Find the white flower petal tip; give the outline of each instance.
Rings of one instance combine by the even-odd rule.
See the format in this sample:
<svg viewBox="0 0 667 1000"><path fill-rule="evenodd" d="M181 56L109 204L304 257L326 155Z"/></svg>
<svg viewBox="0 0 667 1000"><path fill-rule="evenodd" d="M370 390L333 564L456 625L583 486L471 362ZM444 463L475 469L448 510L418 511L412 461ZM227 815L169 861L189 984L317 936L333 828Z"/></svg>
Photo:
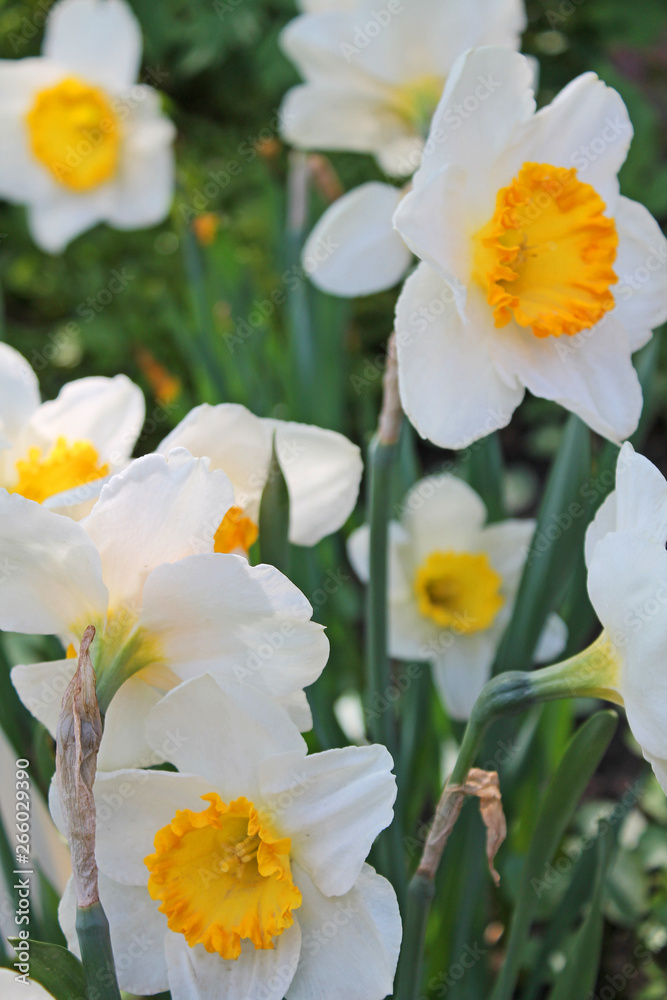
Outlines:
<svg viewBox="0 0 667 1000"><path fill-rule="evenodd" d="M535 526L535 521L511 519L488 525L485 504L469 485L451 474L433 475L417 482L396 510L401 522L391 522L389 537L389 653L398 659L428 661L432 666L435 685L451 718L467 719L491 671L495 655L510 617ZM369 579L368 532L366 525L353 533L348 542L348 553L354 570L364 583ZM567 634L559 618L550 619L539 654L550 658L558 653Z"/></svg>
<svg viewBox="0 0 667 1000"><path fill-rule="evenodd" d="M144 994L169 989L176 1000L217 996L221 988L231 996L335 1000L352 994L365 1000L380 1000L391 991L401 938L401 921L394 889L364 862L376 834L390 822L396 791L391 758L383 746L353 747L311 755L284 712L252 688L203 675L176 688L149 712L147 730L154 752L188 771L123 770L98 774L95 787L100 895L109 919L113 946L120 955L141 924L147 946L140 959L117 963L121 989ZM242 911L253 915L242 939L219 906L221 888ZM77 953L73 893L69 887L58 913L70 946ZM184 832L201 843L194 860L178 860L170 848ZM310 943L330 919L337 929L325 948L313 948ZM231 868L220 869L220 849L235 859ZM254 864L260 849L279 866ZM202 888L201 875L211 862L212 881ZM54 818L60 821L57 793L50 796ZM199 930L193 933L192 915Z"/></svg>
<svg viewBox="0 0 667 1000"><path fill-rule="evenodd" d="M533 68L526 58L508 49L476 48L461 56L451 73L434 117L421 165L394 216L394 224L412 250L423 262L405 284L396 312L400 389L405 411L421 435L442 447L459 448L508 423L525 390L565 407L610 441L620 443L635 431L644 401L630 355L650 339L652 329L667 318L667 241L645 208L619 196L617 174L625 159L633 131L621 96L590 72L574 80L546 107L536 113L532 85ZM534 248L529 258L520 250L524 243Z"/></svg>
<svg viewBox="0 0 667 1000"><path fill-rule="evenodd" d="M60 254L76 236L102 221L121 229L136 229L161 222L169 210L174 190L173 125L162 113L157 93L150 87L136 83L140 65L142 41L139 25L129 5L122 0L60 0L51 10L46 26L42 57L5 62L2 68L3 92L12 96L0 99L0 114L3 126L0 147L0 196L27 206L29 228L36 243L48 253Z"/></svg>
<svg viewBox="0 0 667 1000"><path fill-rule="evenodd" d="M291 21L281 36L282 47L303 75L305 83L289 91L281 109L282 131L287 140L302 148L345 150L372 153L386 173L398 177L410 176L419 165L424 142L423 137L448 77L453 73L458 55L470 47L493 43L518 49L526 17L521 0L496 0L490 4L479 0L410 0L410 4L391 3L377 11L364 4L309 0L306 13Z"/></svg>
<svg viewBox="0 0 667 1000"><path fill-rule="evenodd" d="M360 450L342 434L315 426L257 417L244 407L236 404L202 405L192 410L159 446L158 450L164 454L176 446L186 447L193 455L208 457L212 469L224 470L234 487L234 507L257 528L260 498L269 473L272 444L275 435L278 458L287 484L290 500L290 541L296 545L312 546L344 524L356 505L363 468Z"/></svg>
<svg viewBox="0 0 667 1000"><path fill-rule="evenodd" d="M369 295L392 287L398 283L409 267L412 259L411 253L392 225L392 215L402 196L401 191L391 185L369 182L340 197L324 214L311 233L304 247L301 261L312 282L321 290L337 296L350 297Z"/></svg>
<svg viewBox="0 0 667 1000"><path fill-rule="evenodd" d="M664 650L667 640L665 608L667 604L667 482L656 467L627 444L620 451L616 472L616 488L605 500L588 531L586 542L589 596L604 630L598 643L605 641L604 660L616 672L609 685L625 707L630 727L646 758L651 762L660 781L664 783L667 754L667 685L664 668Z"/></svg>

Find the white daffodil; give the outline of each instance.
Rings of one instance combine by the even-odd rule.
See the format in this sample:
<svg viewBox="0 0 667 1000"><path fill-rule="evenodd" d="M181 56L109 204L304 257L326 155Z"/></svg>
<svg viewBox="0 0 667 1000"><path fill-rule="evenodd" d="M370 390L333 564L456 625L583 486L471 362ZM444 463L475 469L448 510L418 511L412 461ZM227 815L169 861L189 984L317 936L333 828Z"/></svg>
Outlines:
<svg viewBox="0 0 667 1000"><path fill-rule="evenodd" d="M401 520L390 524L389 561L389 655L404 660L424 660L431 663L434 682L451 717L466 719L489 676L501 638L511 617L517 591L535 524L533 520L508 520L486 526L487 511L482 500L472 488L454 476L446 474L424 478L411 489L401 506ZM561 652L566 640L566 628L558 616L550 616L536 654L536 662L550 661ZM348 543L349 558L357 574L364 583L369 580L369 529L365 525L352 534Z"/></svg>
<svg viewBox="0 0 667 1000"><path fill-rule="evenodd" d="M0 993L4 1000L24 1000L26 993L26 987L30 987L29 992L31 1000L53 1000L53 994L48 991L30 976L29 972L23 973L19 969L13 970L5 968L0 968ZM29 968L29 960L26 960L26 967Z"/></svg>
<svg viewBox="0 0 667 1000"><path fill-rule="evenodd" d="M167 215L173 194L173 124L161 114L159 94L150 86L136 83L141 61L142 38L137 20L125 0L60 0L52 9L47 20L41 56L0 62L0 197L28 206L28 221L34 241L45 250L59 253L77 235L104 220L119 230L155 225Z"/></svg>
<svg viewBox="0 0 667 1000"><path fill-rule="evenodd" d="M216 534L215 543L216 551L246 553L258 536L258 519L261 496L269 474L274 434L278 459L287 484L290 501L290 541L297 545L312 546L344 524L356 504L363 467L359 449L341 434L314 426L258 417L239 404L202 405L192 410L158 447L159 452L167 454L175 447L186 447L194 456L210 458L212 469L222 469L231 481L234 491L234 503Z"/></svg>
<svg viewBox="0 0 667 1000"><path fill-rule="evenodd" d="M330 294L345 297L352 297L372 294L392 287L399 282L411 265L412 255L399 233L393 227L392 217L403 195L403 191L391 185L378 182L368 182L339 197L323 214L305 243L302 258L310 279L317 287Z"/></svg>
<svg viewBox="0 0 667 1000"><path fill-rule="evenodd" d="M418 165L430 119L440 97L446 79L460 53L471 46L495 43L517 48L526 18L522 0L385 0L379 5L371 0L358 0L351 9L337 9L300 15L287 26L281 37L283 49L307 81L288 92L281 112L284 136L289 142L306 149L347 150L374 154L387 174L409 177Z"/></svg>
<svg viewBox="0 0 667 1000"><path fill-rule="evenodd" d="M586 540L589 597L605 631L576 667L583 677L599 678L600 693L624 705L630 727L663 788L667 793L667 673L664 668L667 640L667 481L654 465L625 443L618 458L615 491L605 500L588 530Z"/></svg>
<svg viewBox="0 0 667 1000"><path fill-rule="evenodd" d="M306 745L283 711L255 691L204 676L185 683L167 695L146 719L148 741L158 754L167 740L174 748L169 757L181 773L127 770L97 776L94 789L97 807L96 856L100 871L100 897L109 922L120 988L143 996L169 989L174 1000L329 1000L382 1000L391 990L401 937L401 924L394 889L364 861L375 838L391 821L396 790L390 754L381 746L352 747L306 756ZM70 885L60 905L60 921L71 949L77 953L74 894ZM56 790L51 807L62 829Z"/></svg>
<svg viewBox="0 0 667 1000"><path fill-rule="evenodd" d="M55 400L41 403L37 377L25 358L8 345L0 343L0 487L57 510L74 516L87 511L86 501L98 494L101 481L126 464L144 422L145 404L142 391L123 374L112 378L88 377L66 383Z"/></svg>
<svg viewBox="0 0 667 1000"><path fill-rule="evenodd" d="M142 734L146 710L176 684L207 669L242 679L275 697L304 729L312 724L303 688L320 676L329 652L322 626L310 621L313 609L298 589L273 566L250 566L244 557L214 553L214 534L233 501L232 485L221 471L209 471L208 463L178 448L167 458L155 454L137 460L105 486L90 516L76 523L16 494L0 493L0 628L17 632L59 635L72 657L88 624L98 629L91 651L100 703L107 716L99 766L108 769L151 762ZM16 667L11 678L25 705L54 733L63 692L74 672L75 658Z"/></svg>
<svg viewBox="0 0 667 1000"><path fill-rule="evenodd" d="M508 423L527 390L572 410L593 429L610 440L620 441L636 429L643 400L630 355L650 340L652 330L667 318L667 243L654 219L642 205L620 196L617 175L627 153L633 130L622 98L590 72L571 82L552 103L535 114L531 63L508 49L486 48L466 53L452 72L434 118L424 160L394 218L399 232L423 262L406 282L397 307L396 324L401 398L407 414L421 435L444 447L460 448Z"/></svg>

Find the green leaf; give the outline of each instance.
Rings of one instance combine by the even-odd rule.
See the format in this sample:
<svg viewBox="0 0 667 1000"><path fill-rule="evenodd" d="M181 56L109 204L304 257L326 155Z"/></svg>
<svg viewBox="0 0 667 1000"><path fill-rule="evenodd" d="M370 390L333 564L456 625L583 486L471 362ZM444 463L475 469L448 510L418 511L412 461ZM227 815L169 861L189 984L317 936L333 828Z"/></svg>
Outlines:
<svg viewBox="0 0 667 1000"><path fill-rule="evenodd" d="M276 444L274 435L269 475L261 497L259 516L259 542L262 561L276 567L284 573L289 573L289 528L290 508L289 495L286 481L276 453Z"/></svg>
<svg viewBox="0 0 667 1000"><path fill-rule="evenodd" d="M555 986L550 995L549 1000L587 1000L592 994L596 982L602 942L603 924L602 904L603 898L604 878L611 858L613 854L611 837L608 830L607 835L599 837L595 845L596 866L594 887L587 916L578 931L564 970L559 974Z"/></svg>
<svg viewBox="0 0 667 1000"><path fill-rule="evenodd" d="M61 946L29 939L27 943L29 947L29 978L39 983L57 1000L85 1000L87 995L84 970L80 961L70 952ZM15 949L19 943L19 938L10 938L10 943Z"/></svg>
<svg viewBox="0 0 667 1000"><path fill-rule="evenodd" d="M518 900L512 923L504 964L490 1000L510 1000L513 995L529 935L531 924L539 903L540 895L550 887L544 876L559 844L570 822L579 801L608 746L617 726L617 714L610 710L604 710L589 719L572 738L544 797L522 874Z"/></svg>
<svg viewBox="0 0 667 1000"><path fill-rule="evenodd" d="M513 615L500 647L494 668L496 674L512 669L527 670L531 667L534 652L548 614L556 608L569 579L572 567L583 545L584 534L588 521L586 508L582 502L591 468L590 431L576 416L569 416L558 453L551 469L521 581Z"/></svg>
<svg viewBox="0 0 667 1000"><path fill-rule="evenodd" d="M475 442L462 454L460 470L465 479L482 498L487 508L489 522L495 522L503 519L506 514L504 500L504 465L499 435L495 433Z"/></svg>

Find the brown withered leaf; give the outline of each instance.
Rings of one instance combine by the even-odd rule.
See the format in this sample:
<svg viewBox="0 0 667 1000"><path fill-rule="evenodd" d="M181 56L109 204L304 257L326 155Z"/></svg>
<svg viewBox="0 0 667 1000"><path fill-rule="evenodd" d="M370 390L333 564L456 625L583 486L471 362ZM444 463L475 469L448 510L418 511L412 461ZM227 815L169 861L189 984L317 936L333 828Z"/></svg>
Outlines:
<svg viewBox="0 0 667 1000"><path fill-rule="evenodd" d="M493 861L506 836L507 830L502 804L497 771L488 772L474 767L468 773L465 783L461 785L446 785L438 805L432 826L425 845L418 871L430 878L434 878L446 843L457 820L466 797L473 796L479 799L481 816L487 830L486 847L487 856L490 872L497 886L500 880Z"/></svg>
<svg viewBox="0 0 667 1000"><path fill-rule="evenodd" d="M103 727L96 694L96 677L89 653L89 648L95 636L95 628L89 625L81 641L77 670L63 697L61 711L56 730L56 775L71 853L73 875L78 904L83 908L99 901L97 868L95 856L96 813L92 789L96 774L97 758Z"/></svg>

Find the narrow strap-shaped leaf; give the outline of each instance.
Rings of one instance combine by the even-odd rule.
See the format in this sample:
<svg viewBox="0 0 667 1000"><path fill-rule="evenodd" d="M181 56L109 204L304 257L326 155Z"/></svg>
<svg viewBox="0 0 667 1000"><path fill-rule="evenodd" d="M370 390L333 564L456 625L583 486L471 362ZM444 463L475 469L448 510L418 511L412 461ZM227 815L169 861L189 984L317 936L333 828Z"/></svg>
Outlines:
<svg viewBox="0 0 667 1000"><path fill-rule="evenodd" d="M20 942L16 937L9 941L15 949L26 943L29 956L29 978L42 985L57 1000L81 1000L87 996L84 970L82 964L73 954L63 947L30 939L26 942ZM16 973L20 974L19 968Z"/></svg>
<svg viewBox="0 0 667 1000"><path fill-rule="evenodd" d="M569 416L558 453L551 469L537 520L536 529L526 561L511 622L504 636L494 667L494 674L513 669L525 670L530 669L534 652L547 617L556 607L568 580L575 560L582 546L586 526L588 522L582 501L582 489L590 477L591 459L589 430L576 416Z"/></svg>
<svg viewBox="0 0 667 1000"><path fill-rule="evenodd" d="M570 876L570 883L564 896L555 909L549 923L534 961L531 975L521 996L521 1000L535 1000L540 995L543 984L550 981L548 959L554 952L563 950L563 943L574 927L584 904L590 898L596 874L597 858L595 851L589 850L582 852L573 864Z"/></svg>
<svg viewBox="0 0 667 1000"><path fill-rule="evenodd" d="M514 914L504 964L490 1000L510 1000L513 995L531 926L539 901L539 889L546 870L570 822L579 801L609 744L617 726L617 714L610 710L604 710L591 717L574 735L549 786L541 807L522 874L517 905Z"/></svg>
<svg viewBox="0 0 667 1000"><path fill-rule="evenodd" d="M276 443L274 434L269 476L261 496L259 516L259 542L262 561L276 567L284 573L289 572L289 528L290 508L288 488L276 451Z"/></svg>
<svg viewBox="0 0 667 1000"><path fill-rule="evenodd" d="M603 917L602 910L604 879L614 852L608 831L607 834L599 837L595 845L596 859L595 882L588 912L584 921L577 935L564 970L559 974L554 988L549 996L549 1000L587 1000L592 994L596 983L601 951L603 928Z"/></svg>
<svg viewBox="0 0 667 1000"><path fill-rule="evenodd" d="M500 521L505 515L504 490L504 464L499 434L496 432L476 442L464 453L461 459L461 471L467 481L483 499L487 508L489 522Z"/></svg>

